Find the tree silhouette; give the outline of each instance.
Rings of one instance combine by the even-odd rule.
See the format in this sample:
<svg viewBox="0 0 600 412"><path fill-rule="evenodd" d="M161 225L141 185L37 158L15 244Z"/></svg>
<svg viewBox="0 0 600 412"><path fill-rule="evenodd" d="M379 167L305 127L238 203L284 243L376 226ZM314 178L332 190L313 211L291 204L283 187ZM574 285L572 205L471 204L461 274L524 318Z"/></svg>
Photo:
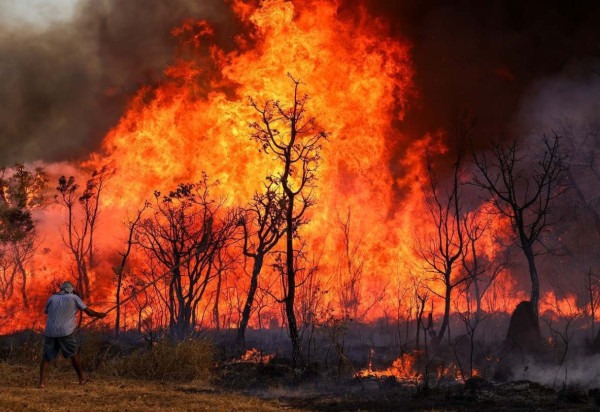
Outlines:
<svg viewBox="0 0 600 412"><path fill-rule="evenodd" d="M150 208L151 216L142 219L135 227L135 241L147 255L149 274L156 292L168 311L168 326L173 338L181 340L189 336L198 324L198 308L204 297L210 282L215 279L220 269L218 255L223 253L232 240L235 229L234 219L228 214L221 219L222 203L215 201L210 194L211 185L206 177L196 184L180 184L177 189L164 196L159 192L155 192L155 200Z"/></svg>
<svg viewBox="0 0 600 412"><path fill-rule="evenodd" d="M280 184L272 179L267 179L264 193L256 193L248 206L240 211L239 223L242 227L244 236L243 243L243 253L253 261L250 285L243 310L237 337L237 343L239 347L245 347L245 331L247 327L258 287L258 281L264 262L265 257L279 242L285 232L284 219L285 202L281 192Z"/></svg>
<svg viewBox="0 0 600 412"><path fill-rule="evenodd" d="M67 215L66 234L63 234L63 241L69 251L75 259L76 269L75 277L78 291L83 298L87 298L91 291L89 272L96 266L94 244L97 221L100 211L100 198L106 182L115 171L105 166L100 169L93 171L85 186L84 192L79 193L79 186L72 175L67 179L64 175L59 178L57 189L58 193L55 197L56 201L66 209Z"/></svg>
<svg viewBox="0 0 600 412"><path fill-rule="evenodd" d="M474 154L474 160L479 173L474 178L475 185L481 188L499 213L510 219L516 239L516 243L522 250L527 260L531 283L531 303L537 318L539 314L539 279L535 259L536 254L535 245L541 242L541 235L551 222L553 200L563 192L558 189L560 179L564 171L564 156L559 149L559 137L555 135L552 139L544 137L543 142L544 149L541 158L534 163L528 162L526 156L522 155L517 141L507 145L502 141L493 144L491 156Z"/></svg>
<svg viewBox="0 0 600 412"><path fill-rule="evenodd" d="M302 363L301 342L295 315L295 304L297 281L296 277L295 258L297 251L294 247L299 228L307 222L305 212L314 204L313 191L316 181L316 172L319 162L322 141L329 135L318 128L315 118L310 116L306 110L308 96L299 94L300 81L289 75L293 85L293 94L291 104L287 106L279 101L269 100L261 104L251 98L251 105L260 116L260 120L251 123L252 136L261 146L264 152L275 156L278 162L278 169L269 178L281 185L283 213L285 225L285 263L282 274L285 309L292 346L292 359L294 366Z"/></svg>
<svg viewBox="0 0 600 412"><path fill-rule="evenodd" d="M465 276L457 276L456 269L460 264L465 245L465 229L463 224L464 214L463 208L462 189L463 184L460 176L464 153L464 137L469 131L463 122L459 126L460 131L455 162L452 167L452 173L449 185L445 190L441 185L433 169L433 162L431 154L427 151L427 173L428 185L426 195L426 203L435 231L419 241L419 252L426 264L426 270L433 275L433 279L442 283L444 290L442 296L432 290L432 292L444 299L444 314L439 331L433 338L432 343L439 344L447 331L449 324L452 292L454 288L467 280Z"/></svg>

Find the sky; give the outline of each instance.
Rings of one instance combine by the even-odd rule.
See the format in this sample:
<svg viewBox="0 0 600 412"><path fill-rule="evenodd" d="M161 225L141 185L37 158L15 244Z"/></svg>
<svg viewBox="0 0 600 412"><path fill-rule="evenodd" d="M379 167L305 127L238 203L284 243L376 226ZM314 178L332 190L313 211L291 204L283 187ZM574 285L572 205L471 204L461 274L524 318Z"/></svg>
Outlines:
<svg viewBox="0 0 600 412"><path fill-rule="evenodd" d="M231 40L237 29L231 13L223 0L57 0L0 0L0 127L0 165L41 160L48 162L84 159L89 152L97 149L108 130L115 125L132 95L142 86L156 84L172 58L174 44L168 32L186 17L209 19L216 26L221 48L231 47ZM569 1L495 0L476 2L461 0L364 0L372 14L389 22L390 35L403 38L412 43L411 54L415 68L416 96L404 120L396 126L408 134L417 136L448 127L457 111L471 110L478 123L478 142L485 143L505 133L516 135L532 127L522 114L537 110L523 105L539 102L536 94L548 94L538 86L554 79L553 90L560 81L579 89L588 89L586 73L593 73L600 57L600 2L592 0ZM341 10L353 8L360 0L342 1Z"/></svg>
<svg viewBox="0 0 600 412"><path fill-rule="evenodd" d="M58 24L66 22L70 20L74 17L76 5L80 0L12 0L0 0L0 17L3 27L16 28L33 25L41 30L46 29L53 24Z"/></svg>

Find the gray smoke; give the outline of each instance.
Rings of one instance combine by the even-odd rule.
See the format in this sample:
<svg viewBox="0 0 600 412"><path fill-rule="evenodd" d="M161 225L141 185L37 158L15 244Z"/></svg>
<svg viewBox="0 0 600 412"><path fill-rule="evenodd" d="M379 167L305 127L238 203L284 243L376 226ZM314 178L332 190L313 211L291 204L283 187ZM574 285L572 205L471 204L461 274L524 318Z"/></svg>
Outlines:
<svg viewBox="0 0 600 412"><path fill-rule="evenodd" d="M581 304L585 303L588 294L586 277L590 271L596 274L600 263L598 248L600 241L600 224L594 216L600 202L600 101L600 58L589 58L572 60L559 72L539 79L531 85L522 98L516 124L524 144L531 152L539 150L542 136L560 136L561 151L567 156L565 163L569 170L562 183L568 190L555 202L555 214L561 219L552 227L552 233L561 245L560 256L545 256L547 265L544 269L547 281L557 290L561 289L577 293L582 299Z"/></svg>
<svg viewBox="0 0 600 412"><path fill-rule="evenodd" d="M128 100L141 85L153 85L161 79L163 71L172 59L175 43L169 32L186 18L209 18L217 28L217 41L225 47L231 40L232 14L222 0L175 0L171 1L155 0L80 0L73 10L65 10L65 16L44 17L44 13L57 13L58 2L53 8L22 10L18 9L19 2L2 1L0 7L0 57L0 165L37 160L56 161L80 158L97 148L102 138L123 112ZM30 2L30 6L41 7L45 2Z"/></svg>
<svg viewBox="0 0 600 412"><path fill-rule="evenodd" d="M384 2L368 2L373 13L391 22L391 35L406 37L413 45L411 52L415 67L415 80L420 93L419 104L413 105L403 124L398 126L411 136L417 137L439 128L447 130L455 114L464 108L469 109L477 120L476 135L479 147L485 147L490 140L515 132L513 126L522 96L538 79L561 72L569 62L589 56L600 56L600 2L589 0L574 2L541 2L532 0L475 2L465 1L408 0Z"/></svg>
<svg viewBox="0 0 600 412"><path fill-rule="evenodd" d="M565 128L570 128L579 135L590 127L600 122L600 58L579 61L577 60L568 63L560 72L538 79L529 89L522 99L518 116L518 121L525 135L534 135L555 131L560 134L564 134Z"/></svg>

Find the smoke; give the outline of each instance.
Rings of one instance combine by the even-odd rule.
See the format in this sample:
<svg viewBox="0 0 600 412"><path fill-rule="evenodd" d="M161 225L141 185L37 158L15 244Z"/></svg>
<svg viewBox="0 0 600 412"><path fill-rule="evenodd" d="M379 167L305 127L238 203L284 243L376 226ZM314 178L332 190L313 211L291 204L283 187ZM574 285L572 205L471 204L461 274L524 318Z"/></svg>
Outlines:
<svg viewBox="0 0 600 412"><path fill-rule="evenodd" d="M585 388L593 388L600 387L600 355L587 355L571 357L561 364L551 365L547 363L535 362L526 362L522 365L513 367L513 374L512 378L517 381L524 380L530 380L550 387L557 388L572 386L579 386Z"/></svg>
<svg viewBox="0 0 600 412"><path fill-rule="evenodd" d="M522 99L518 116L518 123L526 135L539 135L554 132L561 134L568 128L576 132L582 132L599 123L598 114L600 110L600 58L569 62L561 72L540 79L532 85Z"/></svg>
<svg viewBox="0 0 600 412"><path fill-rule="evenodd" d="M487 142L504 134L515 134L515 117L519 112L521 98L538 79L560 72L570 61L600 54L600 3L590 0L575 2L552 2L542 6L537 1L450 2L411 0L399 2L372 2L373 14L391 20L392 35L407 37L413 45L412 54L415 67L415 79L422 98L406 116L406 120L400 127L415 138L439 128L446 130L456 113L463 109L470 109L477 122L476 133L479 146L485 146Z"/></svg>
<svg viewBox="0 0 600 412"><path fill-rule="evenodd" d="M587 58L571 60L561 71L539 79L524 93L515 122L515 128L523 140L523 146L532 153L540 151L542 136L559 136L562 153L567 156L564 164L569 170L562 183L568 189L562 197L556 200L554 208L556 224L552 228L554 237L560 241L562 256L546 256L544 260L547 264L544 270L554 288L573 291L585 288L585 275L600 264L597 248L600 237L600 227L594 218L592 209L597 208L600 190L596 164L600 159L600 118L600 58ZM584 290L580 290L580 296L589 293Z"/></svg>
<svg viewBox="0 0 600 412"><path fill-rule="evenodd" d="M80 0L79 2L46 4L33 1L15 4L0 3L0 15L4 16L0 30L0 102L0 165L39 160L50 162L82 158L97 147L109 128L114 125L122 113L129 98L142 85L153 85L161 79L163 70L171 61L175 44L169 32L185 18L208 18L217 28L217 40L225 49L231 41L231 31L234 26L231 13L222 1L214 0L205 1L181 0L166 2L158 0L134 0L123 2L116 0Z"/></svg>

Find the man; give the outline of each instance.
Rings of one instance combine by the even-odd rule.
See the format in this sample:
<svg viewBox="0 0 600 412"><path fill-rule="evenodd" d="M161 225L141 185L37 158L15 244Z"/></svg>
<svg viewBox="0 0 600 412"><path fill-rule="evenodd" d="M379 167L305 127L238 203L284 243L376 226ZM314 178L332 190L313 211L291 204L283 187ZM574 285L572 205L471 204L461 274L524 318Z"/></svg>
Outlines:
<svg viewBox="0 0 600 412"><path fill-rule="evenodd" d="M64 282L61 286L59 293L53 295L48 299L44 311L48 316L44 336L43 356L40 367L40 378L39 387L44 388L46 384L46 374L49 363L56 358L59 352L62 352L63 356L70 359L79 379L79 384L84 384L90 379L83 371L79 357L77 354L78 347L73 334L76 328L76 315L79 309L91 317L104 318L106 313L97 312L87 307L81 299L74 293L74 286L69 282Z"/></svg>

